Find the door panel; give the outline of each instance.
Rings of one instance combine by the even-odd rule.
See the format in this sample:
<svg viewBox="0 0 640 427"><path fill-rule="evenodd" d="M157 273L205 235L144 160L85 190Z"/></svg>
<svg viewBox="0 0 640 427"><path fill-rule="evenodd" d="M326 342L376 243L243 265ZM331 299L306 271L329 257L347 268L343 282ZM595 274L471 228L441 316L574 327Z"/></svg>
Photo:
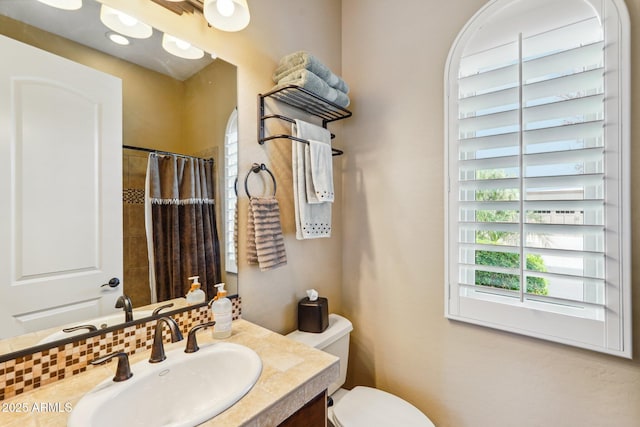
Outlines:
<svg viewBox="0 0 640 427"><path fill-rule="evenodd" d="M0 212L0 338L99 316L113 312L116 298L122 293L121 288L99 287L113 277L122 277L122 139L121 81L114 77L10 39L0 36L0 50L7 53L0 71Z"/></svg>

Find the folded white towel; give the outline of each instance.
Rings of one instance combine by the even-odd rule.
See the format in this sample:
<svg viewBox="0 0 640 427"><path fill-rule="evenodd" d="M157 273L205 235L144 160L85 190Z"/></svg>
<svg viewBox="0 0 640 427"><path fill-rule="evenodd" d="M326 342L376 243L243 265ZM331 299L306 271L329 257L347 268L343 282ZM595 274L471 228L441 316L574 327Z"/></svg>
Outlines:
<svg viewBox="0 0 640 427"><path fill-rule="evenodd" d="M349 87L343 79L333 73L330 68L323 63L310 53L303 51L298 51L285 56L280 60L279 65L273 74L273 81L277 83L286 75L293 71L305 69L310 71L325 81L328 85L345 93L349 93Z"/></svg>
<svg viewBox="0 0 640 427"><path fill-rule="evenodd" d="M294 201L296 225L296 238L300 240L313 238L330 237L331 233L331 223L332 203L328 202L316 203L309 203L307 199L307 180L312 181L311 164L305 161L305 151L311 151L309 144L293 140L292 158ZM328 130L316 125L296 119L296 123L292 125L292 133L300 138L328 145L330 150L331 135Z"/></svg>
<svg viewBox="0 0 640 427"><path fill-rule="evenodd" d="M302 87L319 96L342 107L348 107L350 103L350 100L347 94L337 89L330 86L322 79L310 71L305 69L294 71L283 76L277 83L277 85L272 89L275 89L289 85L296 85Z"/></svg>

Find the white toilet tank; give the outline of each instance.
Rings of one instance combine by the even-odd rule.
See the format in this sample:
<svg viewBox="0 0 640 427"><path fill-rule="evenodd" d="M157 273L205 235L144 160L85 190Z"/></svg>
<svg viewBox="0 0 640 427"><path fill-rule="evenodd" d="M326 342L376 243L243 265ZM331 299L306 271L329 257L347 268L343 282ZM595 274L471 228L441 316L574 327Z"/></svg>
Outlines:
<svg viewBox="0 0 640 427"><path fill-rule="evenodd" d="M349 339L350 333L353 329L352 323L347 319L336 314L328 314L329 325L325 331L318 333L303 332L297 330L287 335L290 338L336 356L340 358L340 375L337 381L330 385L328 389L329 396L332 394L344 384L346 377L349 349Z"/></svg>

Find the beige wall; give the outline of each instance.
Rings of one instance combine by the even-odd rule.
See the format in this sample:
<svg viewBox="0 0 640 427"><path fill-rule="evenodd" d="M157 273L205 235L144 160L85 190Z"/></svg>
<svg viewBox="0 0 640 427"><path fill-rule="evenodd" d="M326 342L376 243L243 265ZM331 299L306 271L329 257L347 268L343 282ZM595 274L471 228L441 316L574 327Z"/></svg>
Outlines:
<svg viewBox="0 0 640 427"><path fill-rule="evenodd" d="M438 427L583 426L605 426L630 427L640 425L640 363L479 327L453 322L444 318L444 265L443 96L444 66L451 43L466 21L484 4L486 0L404 1L400 7L383 0L343 0L343 75L353 86L353 118L345 121L343 136L349 148L343 175L344 210L343 261L343 308L354 323L350 384L372 384L408 399L429 415ZM640 1L627 1L632 21L633 69L640 67ZM633 140L640 134L640 86L633 82ZM634 293L636 355L640 346L640 292ZM633 192L633 218L639 217L640 186L634 185ZM634 250L634 277L640 275L640 251ZM640 181L640 175L635 168L631 177L636 184ZM632 149L633 160L640 160L640 151ZM636 227L632 237L636 243L640 233Z"/></svg>
<svg viewBox="0 0 640 427"><path fill-rule="evenodd" d="M227 123L230 115L237 104L237 88L236 67L224 61L216 60L193 76L185 81L185 102L182 121L186 124L183 141L186 142L184 149L186 153L211 156L220 161L217 165L222 166L222 158L224 137Z"/></svg>

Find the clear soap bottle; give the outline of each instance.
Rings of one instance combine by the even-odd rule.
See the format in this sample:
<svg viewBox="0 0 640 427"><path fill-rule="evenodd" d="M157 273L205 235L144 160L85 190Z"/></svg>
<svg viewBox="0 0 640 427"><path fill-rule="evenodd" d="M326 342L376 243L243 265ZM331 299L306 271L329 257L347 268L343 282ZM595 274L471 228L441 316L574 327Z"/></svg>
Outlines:
<svg viewBox="0 0 640 427"><path fill-rule="evenodd" d="M188 278L189 280L193 280L193 283L191 283L190 289L186 296L187 304L192 305L206 302L206 296L204 291L201 288L200 290L201 284L198 282L199 276L193 276Z"/></svg>
<svg viewBox="0 0 640 427"><path fill-rule="evenodd" d="M231 335L232 323L232 303L226 296L228 292L224 289L225 283L220 283L214 286L217 288L217 295L211 302L211 308L213 315L213 320L216 322L213 328L213 338L226 338Z"/></svg>

